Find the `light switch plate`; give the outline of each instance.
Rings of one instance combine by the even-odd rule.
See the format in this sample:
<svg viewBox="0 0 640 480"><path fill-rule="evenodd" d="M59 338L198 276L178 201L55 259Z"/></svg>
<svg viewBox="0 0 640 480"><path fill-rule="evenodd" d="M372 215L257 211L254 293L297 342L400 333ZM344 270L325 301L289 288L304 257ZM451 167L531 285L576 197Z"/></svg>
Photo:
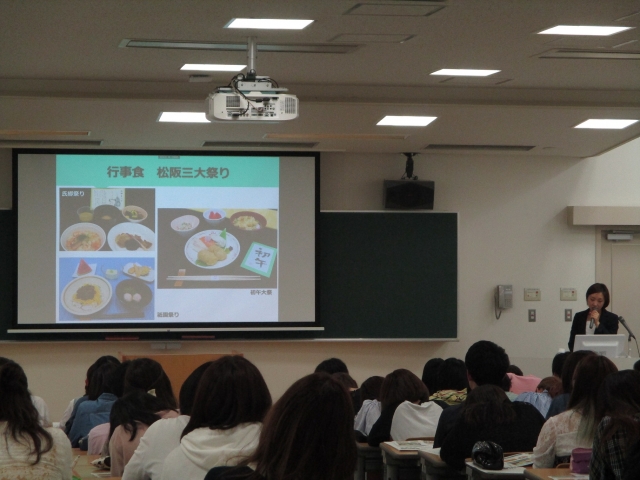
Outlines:
<svg viewBox="0 0 640 480"><path fill-rule="evenodd" d="M540 301L541 299L541 292L539 288L525 288L524 291L524 300L527 301Z"/></svg>
<svg viewBox="0 0 640 480"><path fill-rule="evenodd" d="M576 288L561 288L560 291L560 300L563 301L577 301L577 292Z"/></svg>
<svg viewBox="0 0 640 480"><path fill-rule="evenodd" d="M567 322L571 322L572 320L572 309L565 309L564 320Z"/></svg>
<svg viewBox="0 0 640 480"><path fill-rule="evenodd" d="M529 309L528 312L528 318L529 322L535 322L536 320L536 310L534 309Z"/></svg>

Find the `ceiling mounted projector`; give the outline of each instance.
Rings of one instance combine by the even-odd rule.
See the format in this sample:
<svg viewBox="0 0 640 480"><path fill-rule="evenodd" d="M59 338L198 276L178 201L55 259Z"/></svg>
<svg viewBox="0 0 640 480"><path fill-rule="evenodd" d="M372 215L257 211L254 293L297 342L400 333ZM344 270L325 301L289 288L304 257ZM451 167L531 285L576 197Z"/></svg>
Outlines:
<svg viewBox="0 0 640 480"><path fill-rule="evenodd" d="M205 102L205 114L207 119L213 122L218 121L269 121L276 122L292 120L298 117L299 107L298 98L294 95L286 93L288 89L282 88L272 79L266 76L257 76L254 68L257 49L255 37L249 37L247 49L248 65L248 74L237 74L227 86L216 88L207 98Z"/></svg>
<svg viewBox="0 0 640 480"><path fill-rule="evenodd" d="M207 97L205 113L208 120L213 121L279 121L292 120L298 117L298 101L297 96L285 93L287 88L274 88L271 80L266 77L256 77L256 81L237 81L234 86L218 88Z"/></svg>

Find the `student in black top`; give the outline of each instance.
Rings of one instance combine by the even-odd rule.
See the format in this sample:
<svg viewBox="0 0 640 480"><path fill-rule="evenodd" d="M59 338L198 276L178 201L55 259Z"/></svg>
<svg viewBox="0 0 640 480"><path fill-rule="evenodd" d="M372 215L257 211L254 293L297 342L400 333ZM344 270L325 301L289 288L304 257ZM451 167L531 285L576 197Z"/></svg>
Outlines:
<svg viewBox="0 0 640 480"><path fill-rule="evenodd" d="M457 470L464 469L465 459L471 456L473 445L479 441L492 441L500 445L504 452L531 451L536 444L544 419L537 409L530 404L522 402L511 402L501 388L494 385L485 385L475 388L471 391L465 403L460 409L460 414L449 434L445 439L440 450L440 456L448 465Z"/></svg>
<svg viewBox="0 0 640 480"><path fill-rule="evenodd" d="M266 418L255 453L241 467L217 467L210 470L204 480L223 479L228 480L280 480L293 479L316 480L353 480L357 457L353 427L353 410L348 392L335 378L325 373L314 373L295 382L274 405ZM247 466L255 466L255 470Z"/></svg>
<svg viewBox="0 0 640 480"><path fill-rule="evenodd" d="M404 369L397 369L385 377L380 392L381 414L378 420L372 427L367 440L370 446L379 446L380 443L391 440L391 429L394 414L399 405L406 401L420 404L429 400L429 391L422 381L414 374L408 370Z"/></svg>
<svg viewBox="0 0 640 480"><path fill-rule="evenodd" d="M492 342L483 340L475 343L469 348L465 357L465 362L469 384L469 389L472 390L478 386L486 384L500 386L510 364L509 358L504 349ZM463 404L454 406L444 409L440 417L434 440L434 448L441 447L444 440L450 432L461 413L461 408Z"/></svg>
<svg viewBox="0 0 640 480"><path fill-rule="evenodd" d="M568 344L570 352L574 350L575 335L585 335L588 328L595 334L616 334L618 331L618 315L608 312L606 309L610 302L610 296L607 286L601 283L597 283L590 286L586 293L586 299L589 309L575 313L572 325Z"/></svg>

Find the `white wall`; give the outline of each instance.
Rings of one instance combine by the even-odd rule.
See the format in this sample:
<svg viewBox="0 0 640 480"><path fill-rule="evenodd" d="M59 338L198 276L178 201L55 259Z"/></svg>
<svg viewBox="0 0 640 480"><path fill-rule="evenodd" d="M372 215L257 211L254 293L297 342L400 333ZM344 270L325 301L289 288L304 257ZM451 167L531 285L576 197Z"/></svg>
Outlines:
<svg viewBox="0 0 640 480"><path fill-rule="evenodd" d="M459 212L459 342L377 343L336 342L236 342L184 343L180 353L224 352L241 351L261 369L274 396L278 398L292 381L309 372L324 358L337 355L346 361L354 378L359 382L374 374L384 375L395 368L409 368L420 376L423 363L432 356L463 356L470 344L479 339L488 339L503 345L515 363L528 373L549 375L551 358L559 348L566 348L570 324L563 321L564 308L585 309L584 293L595 278L595 229L591 227L568 227L565 208L569 205L640 205L640 139L596 158L582 160L517 156L422 155L416 158L415 175L436 182L435 210ZM71 397L81 394L86 367L99 355L124 353L141 354L152 352L148 343L102 343L0 344L0 355L13 358L25 366L33 392L47 399L54 418L58 417ZM399 155L350 154L332 153L322 155L321 206L322 210L378 210L382 204L382 180L399 178L404 170L404 157ZM504 283L514 285L514 308L503 312L499 321L495 319L493 309L493 286ZM560 287L577 287L579 298L578 302L560 302ZM524 302L524 287L536 287L542 290L541 302ZM529 307L537 310L537 322L529 323L526 318Z"/></svg>

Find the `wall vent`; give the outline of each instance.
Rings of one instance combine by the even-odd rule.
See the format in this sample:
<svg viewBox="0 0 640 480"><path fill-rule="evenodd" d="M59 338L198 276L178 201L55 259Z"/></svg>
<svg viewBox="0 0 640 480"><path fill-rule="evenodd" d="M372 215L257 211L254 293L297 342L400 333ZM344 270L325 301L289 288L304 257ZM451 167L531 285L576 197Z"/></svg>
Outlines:
<svg viewBox="0 0 640 480"><path fill-rule="evenodd" d="M564 59L603 59L626 60L640 60L640 51L636 50L633 51L629 50L625 51L617 50L594 50L572 49L560 48L562 49L554 49L535 55L539 58L544 59L555 59L559 58Z"/></svg>
<svg viewBox="0 0 640 480"><path fill-rule="evenodd" d="M429 144L423 149L426 150L455 151L491 151L514 152L529 151L535 148L535 146L511 145L471 145L449 144Z"/></svg>
<svg viewBox="0 0 640 480"><path fill-rule="evenodd" d="M254 142L246 141L205 141L202 146L204 147L227 148L252 148L285 149L289 149L293 148L300 149L308 149L316 147L319 143L315 142L270 142L258 141Z"/></svg>
<svg viewBox="0 0 640 480"><path fill-rule="evenodd" d="M31 140L9 139L0 139L0 146L40 146L44 147L49 146L101 146L104 140Z"/></svg>

